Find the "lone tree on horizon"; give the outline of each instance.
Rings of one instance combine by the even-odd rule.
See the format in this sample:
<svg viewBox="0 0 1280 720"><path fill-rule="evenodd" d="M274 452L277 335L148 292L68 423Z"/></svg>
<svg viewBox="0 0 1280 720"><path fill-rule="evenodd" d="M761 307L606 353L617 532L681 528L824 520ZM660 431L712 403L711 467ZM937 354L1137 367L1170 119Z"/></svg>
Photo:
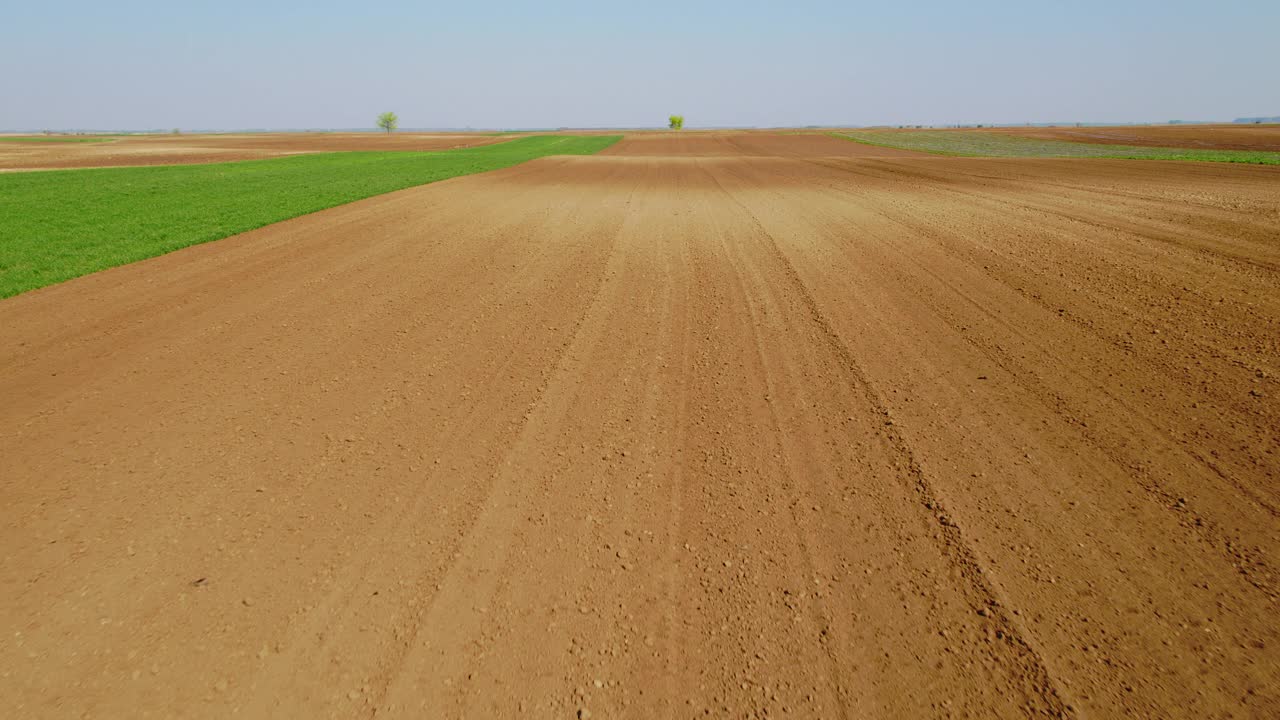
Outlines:
<svg viewBox="0 0 1280 720"><path fill-rule="evenodd" d="M377 119L377 126L389 133L398 128L398 116L393 112L384 112L379 115Z"/></svg>
<svg viewBox="0 0 1280 720"><path fill-rule="evenodd" d="M684 115L671 115L669 118L669 128L673 130L682 130L684 123Z"/></svg>

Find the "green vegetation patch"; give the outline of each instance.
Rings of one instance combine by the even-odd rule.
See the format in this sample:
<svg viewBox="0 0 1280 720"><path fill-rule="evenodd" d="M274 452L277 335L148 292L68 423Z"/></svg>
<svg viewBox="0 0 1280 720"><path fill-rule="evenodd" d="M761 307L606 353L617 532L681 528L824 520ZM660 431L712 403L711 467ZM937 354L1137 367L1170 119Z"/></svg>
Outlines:
<svg viewBox="0 0 1280 720"><path fill-rule="evenodd" d="M109 142L115 140L115 136L0 136L0 142L27 143L90 143Z"/></svg>
<svg viewBox="0 0 1280 720"><path fill-rule="evenodd" d="M938 130L870 131L843 131L834 135L865 144L957 156L992 157L1094 158L1178 160L1280 165L1280 152L1168 148L1098 144L1025 138L1002 133Z"/></svg>
<svg viewBox="0 0 1280 720"><path fill-rule="evenodd" d="M197 244L216 240L294 217L384 193L459 176L504 168L547 155L591 155L617 142L621 136L534 136L491 145L435 152L355 152L300 155L284 158L212 164L0 173L0 298Z"/></svg>

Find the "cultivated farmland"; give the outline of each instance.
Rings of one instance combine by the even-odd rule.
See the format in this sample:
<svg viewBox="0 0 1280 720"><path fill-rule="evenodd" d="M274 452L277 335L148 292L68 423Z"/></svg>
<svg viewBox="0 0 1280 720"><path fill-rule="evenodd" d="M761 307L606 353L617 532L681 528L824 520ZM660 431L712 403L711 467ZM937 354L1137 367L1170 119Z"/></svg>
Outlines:
<svg viewBox="0 0 1280 720"><path fill-rule="evenodd" d="M1280 124L1237 124L1181 124L1104 127L1012 127L987 129L986 132L1004 133L1024 137L1102 144L1210 149L1252 150L1280 152Z"/></svg>
<svg viewBox="0 0 1280 720"><path fill-rule="evenodd" d="M989 130L878 130L841 130L836 136L871 145L957 156L984 157L1061 158L1089 158L1198 161L1280 165L1280 152L1252 149L1245 150L1183 147L1161 147L1142 145L1123 145L1115 142L1091 143L1078 138L1070 140L1041 137L1026 137L1010 132L996 132Z"/></svg>
<svg viewBox="0 0 1280 720"><path fill-rule="evenodd" d="M518 164L366 198L0 300L0 479L4 494L0 698L14 717L142 716L259 717L1273 717L1280 713L1280 520L1280 167L1229 163L942 156L863 144L821 133L634 133L565 155L546 147ZM374 160L340 174L376 173Z"/></svg>
<svg viewBox="0 0 1280 720"><path fill-rule="evenodd" d="M117 167L221 162L278 157L294 154L345 151L432 151L484 145L504 141L507 137L481 134L401 133L389 137L372 133L316 133L241 134L85 136L56 136L0 137L0 170L62 169L96 167Z"/></svg>
<svg viewBox="0 0 1280 720"><path fill-rule="evenodd" d="M503 168L546 155L592 154L618 141L618 136L586 136L544 135L449 151L312 153L281 159L228 163L10 174L0 176L0 298L113 266L150 257L355 200L457 176Z"/></svg>

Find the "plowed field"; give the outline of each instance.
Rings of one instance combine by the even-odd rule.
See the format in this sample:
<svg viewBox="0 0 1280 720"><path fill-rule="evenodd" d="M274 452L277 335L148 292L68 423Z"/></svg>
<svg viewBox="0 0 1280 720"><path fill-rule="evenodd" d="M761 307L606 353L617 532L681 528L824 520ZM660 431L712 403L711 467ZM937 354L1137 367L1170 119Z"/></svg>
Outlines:
<svg viewBox="0 0 1280 720"><path fill-rule="evenodd" d="M1178 124L1171 125L1092 127L995 128L988 131L1040 139L1073 141L1086 143L1203 149L1214 149L1280 151L1280 125L1227 124L1211 125Z"/></svg>
<svg viewBox="0 0 1280 720"><path fill-rule="evenodd" d="M439 150L488 144L509 138L479 134L440 134L400 133L389 135L374 133L268 133L263 134L189 135L143 135L114 138L105 142L79 143L40 142L36 143L0 142L0 170L19 170L210 163L265 158L308 152L404 150Z"/></svg>
<svg viewBox="0 0 1280 720"><path fill-rule="evenodd" d="M0 301L0 485L3 489L0 701L11 717L1024 717L1273 717L1280 713L1280 519L1280 168L1193 163L921 157L817 135L632 136L601 156L549 158L365 200Z"/></svg>

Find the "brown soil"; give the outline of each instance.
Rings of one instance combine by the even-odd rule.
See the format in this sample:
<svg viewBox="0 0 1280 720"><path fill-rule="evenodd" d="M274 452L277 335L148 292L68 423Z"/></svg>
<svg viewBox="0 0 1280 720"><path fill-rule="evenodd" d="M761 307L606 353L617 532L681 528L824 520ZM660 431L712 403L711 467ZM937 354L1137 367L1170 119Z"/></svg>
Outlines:
<svg viewBox="0 0 1280 720"><path fill-rule="evenodd" d="M1273 717L1280 713L1280 627L1275 623L1280 541L1280 169L1212 164L1052 160L662 157L551 158L371 199L0 301L0 479L4 493L0 695L11 717L693 717ZM809 155L805 140L771 141L786 155Z"/></svg>
<svg viewBox="0 0 1280 720"><path fill-rule="evenodd" d="M473 134L441 134L399 133L388 135L373 133L273 133L269 134L213 135L169 135L129 136L98 143L30 143L0 142L0 170L15 170L208 163L275 157L296 153L374 150L422 151L474 146L511 139L507 137Z"/></svg>
<svg viewBox="0 0 1280 720"><path fill-rule="evenodd" d="M613 155L657 157L662 156L705 157L807 157L811 158L824 157L868 158L873 157L920 157L924 154L911 151L870 146L823 134L713 131L693 132L632 133L602 154Z"/></svg>
<svg viewBox="0 0 1280 720"><path fill-rule="evenodd" d="M1023 137L1092 143L1142 146L1269 151L1280 151L1280 125L1223 124L1219 125L1168 125L1148 126L1025 128L994 128L989 130Z"/></svg>

